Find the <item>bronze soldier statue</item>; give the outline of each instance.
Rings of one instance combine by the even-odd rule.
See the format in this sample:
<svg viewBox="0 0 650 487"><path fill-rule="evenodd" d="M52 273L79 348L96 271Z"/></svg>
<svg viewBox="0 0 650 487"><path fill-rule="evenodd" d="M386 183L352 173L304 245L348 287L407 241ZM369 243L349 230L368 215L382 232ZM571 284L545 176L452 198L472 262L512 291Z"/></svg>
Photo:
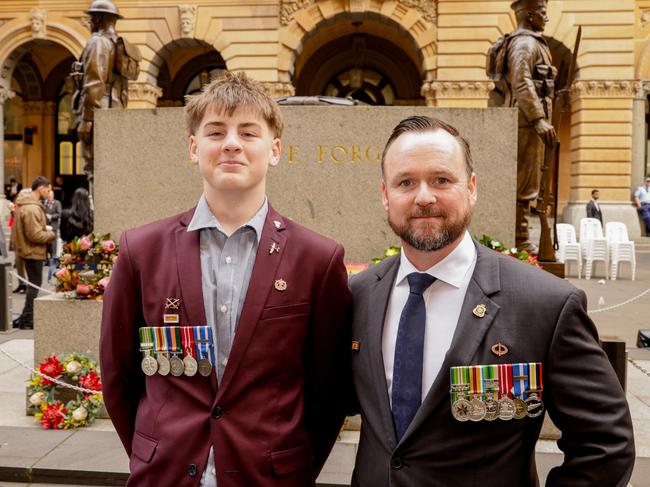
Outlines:
<svg viewBox="0 0 650 487"><path fill-rule="evenodd" d="M516 228L516 245L518 249L537 253L537 246L529 239L528 217L531 202L537 198L540 187L540 173L546 150L553 147L557 141L557 134L551 123L554 97L554 80L558 71L552 66L550 50L542 34L548 19L546 10L547 0L518 0L510 4L517 18L517 30L499 39L491 48L488 54L487 74L495 80L496 91L500 92L504 106L518 107L517 199Z"/></svg>
<svg viewBox="0 0 650 487"><path fill-rule="evenodd" d="M100 108L125 108L128 103L128 81L137 79L141 57L138 49L116 33L115 26L117 20L123 18L114 4L109 0L94 0L86 12L89 16L92 35L82 53L80 61L73 63L71 75L75 83L76 90L73 99L73 106L76 114L77 132L82 145L82 154L85 162L84 171L91 182L93 177L93 134L94 110Z"/></svg>

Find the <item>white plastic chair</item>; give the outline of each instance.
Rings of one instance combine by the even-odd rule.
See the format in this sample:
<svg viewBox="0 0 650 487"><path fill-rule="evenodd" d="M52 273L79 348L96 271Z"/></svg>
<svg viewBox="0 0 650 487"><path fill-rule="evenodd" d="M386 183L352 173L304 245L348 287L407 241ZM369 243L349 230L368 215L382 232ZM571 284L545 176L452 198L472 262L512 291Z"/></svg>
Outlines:
<svg viewBox="0 0 650 487"><path fill-rule="evenodd" d="M623 262L629 262L631 269L631 279L635 280L636 261L635 260L635 246L634 242L629 240L626 225L621 222L608 222L606 225L606 236L609 246L611 266L611 279L616 280L619 268L619 264Z"/></svg>
<svg viewBox="0 0 650 487"><path fill-rule="evenodd" d="M579 279L581 278L582 264L582 254L580 245L577 241L576 236L575 229L572 224L561 223L556 224L558 249L557 254L557 260L565 264L565 273L568 274L569 264L570 261L575 261L577 265L577 274Z"/></svg>
<svg viewBox="0 0 650 487"><path fill-rule="evenodd" d="M602 261L605 267L605 277L608 278L609 250L607 240L603 235L602 225L599 220L592 218L584 218L580 220L580 243L582 256L585 261L585 277L588 281L591 277L595 262Z"/></svg>

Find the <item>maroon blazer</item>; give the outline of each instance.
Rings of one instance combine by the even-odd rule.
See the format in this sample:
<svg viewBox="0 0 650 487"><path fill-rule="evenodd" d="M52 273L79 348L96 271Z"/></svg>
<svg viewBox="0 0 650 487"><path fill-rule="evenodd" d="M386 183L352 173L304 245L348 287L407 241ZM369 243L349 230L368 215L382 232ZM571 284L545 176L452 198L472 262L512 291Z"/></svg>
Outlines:
<svg viewBox="0 0 650 487"><path fill-rule="evenodd" d="M342 246L285 218L269 207L250 281L228 363L221 384L217 385L214 369L211 377L145 376L140 367L138 327L162 325L165 299L181 298L180 317L182 326L206 325L201 281L199 232L186 232L194 210L124 232L121 239L119 257L104 299L100 346L100 357L106 407L130 459L129 486L197 486L206 465L211 444L214 448L218 487L266 486L285 487L312 486L332 447L344 418L344 385L349 375L349 316L351 300L343 258ZM273 284L280 278L287 282L286 290L278 291ZM269 253L272 242L279 244L279 252Z"/></svg>

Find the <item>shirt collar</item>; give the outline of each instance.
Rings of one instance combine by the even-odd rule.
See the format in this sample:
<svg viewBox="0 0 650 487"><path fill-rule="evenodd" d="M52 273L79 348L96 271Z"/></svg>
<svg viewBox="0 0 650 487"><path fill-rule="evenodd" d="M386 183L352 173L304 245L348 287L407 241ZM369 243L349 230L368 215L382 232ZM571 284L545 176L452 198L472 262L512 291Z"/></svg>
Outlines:
<svg viewBox="0 0 650 487"><path fill-rule="evenodd" d="M458 288L462 285L463 280L476 258L476 249L469 232L465 231L464 237L456 248L444 259L425 271L437 279ZM400 257L400 265L397 276L395 285L399 285L411 272L420 272L408 259L403 251Z"/></svg>
<svg viewBox="0 0 650 487"><path fill-rule="evenodd" d="M193 216L187 228L187 232L204 229L215 228L220 232L226 234L222 226L210 209L204 193L200 198ZM241 227L248 227L253 229L256 233L257 241L259 242L268 212L268 198L265 197L263 204L256 214L245 224Z"/></svg>

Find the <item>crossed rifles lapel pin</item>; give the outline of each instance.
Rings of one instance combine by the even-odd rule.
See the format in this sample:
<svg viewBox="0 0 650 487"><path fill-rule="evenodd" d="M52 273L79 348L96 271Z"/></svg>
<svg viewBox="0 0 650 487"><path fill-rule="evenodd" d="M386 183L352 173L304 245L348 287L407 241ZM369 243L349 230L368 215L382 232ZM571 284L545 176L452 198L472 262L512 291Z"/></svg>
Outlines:
<svg viewBox="0 0 650 487"><path fill-rule="evenodd" d="M165 311L163 315L163 321L165 324L172 323L180 323L180 318L178 312L180 305L180 298L171 298L167 297L165 303ZM169 312L169 310L173 310L176 312Z"/></svg>

